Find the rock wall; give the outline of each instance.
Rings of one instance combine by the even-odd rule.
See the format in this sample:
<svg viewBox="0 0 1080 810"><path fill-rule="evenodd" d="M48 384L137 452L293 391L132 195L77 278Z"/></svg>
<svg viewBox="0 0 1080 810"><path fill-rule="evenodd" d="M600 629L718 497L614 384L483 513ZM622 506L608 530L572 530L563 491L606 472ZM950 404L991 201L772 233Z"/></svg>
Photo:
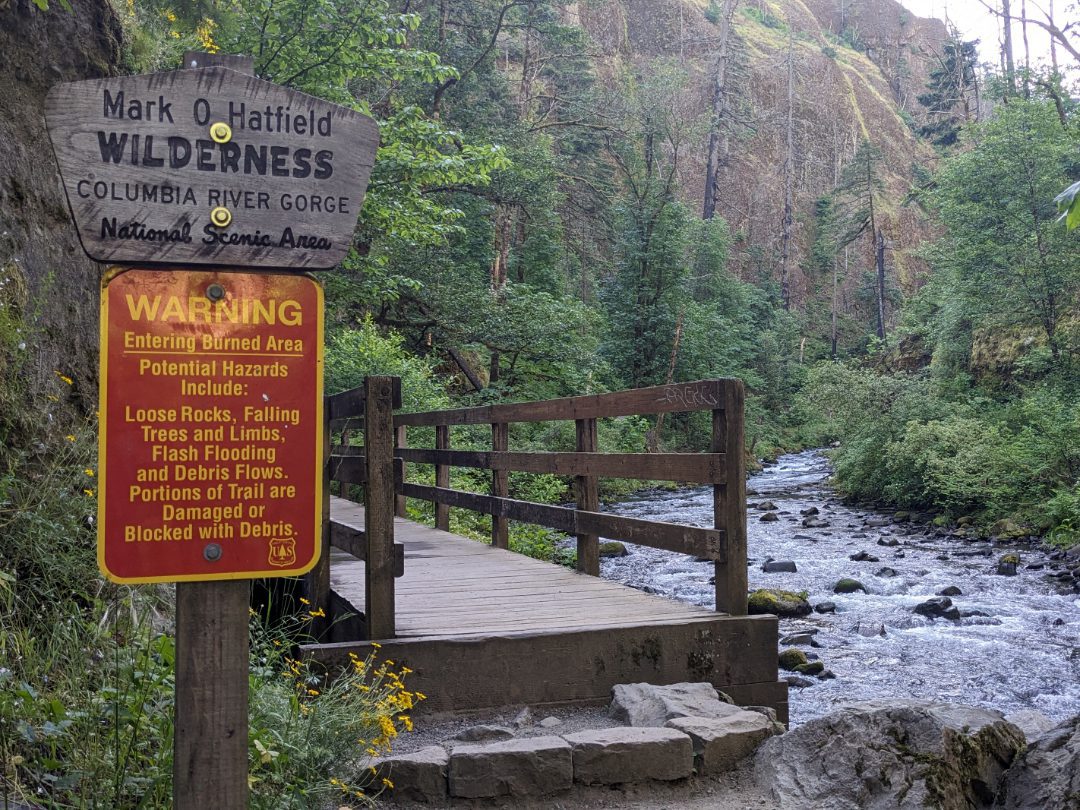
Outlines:
<svg viewBox="0 0 1080 810"><path fill-rule="evenodd" d="M933 168L936 153L914 133L923 113L915 96L921 92L947 33L942 22L914 17L894 0L743 0L735 13L730 95L736 110L727 159L722 171L718 209L738 238L734 258L737 271L753 280L760 273L774 276L779 263L786 143L787 51L792 50L795 105L795 235L797 264L791 286L795 305L814 295L822 280L814 278L808 259L813 242L814 203L833 188L838 173L862 140L871 140L882 152L885 189L879 201L889 248L887 259L889 278L907 294L918 288L926 267L912 252L932 231L918 207L903 203L913 185L917 167ZM656 58L677 60L690 74L694 110L708 115L719 28L704 17L707 0L592 0L570 6L567 21L582 24L602 51L597 73L610 78L629 65L643 70ZM679 174L686 203L693 211L702 208L707 144L703 140L684 162ZM869 240L853 249L852 266L864 270L874 265ZM852 271L842 293L853 300L863 279Z"/></svg>
<svg viewBox="0 0 1080 810"><path fill-rule="evenodd" d="M57 395L57 371L73 379L73 386L59 385L62 406L55 410L59 421L93 411L96 403L97 375L98 290L101 268L83 254L69 212L44 123L44 98L53 83L115 75L121 60L121 28L108 0L77 0L73 12L63 11L57 1L44 13L27 0L0 1L0 306L25 322L21 338L0 346L0 381L6 389L3 401L6 409L42 405L36 416L42 417L47 394ZM33 430L32 422L7 426L23 434ZM7 440L17 445L24 436L13 435Z"/></svg>

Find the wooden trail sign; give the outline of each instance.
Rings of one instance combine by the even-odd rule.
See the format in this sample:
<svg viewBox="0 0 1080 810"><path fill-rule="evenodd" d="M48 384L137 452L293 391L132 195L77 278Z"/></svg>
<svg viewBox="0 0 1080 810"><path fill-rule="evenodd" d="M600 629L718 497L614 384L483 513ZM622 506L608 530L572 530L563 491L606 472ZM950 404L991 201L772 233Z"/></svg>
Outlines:
<svg viewBox="0 0 1080 810"><path fill-rule="evenodd" d="M71 210L86 254L98 261L278 268L330 269L347 254L378 146L376 122L361 113L219 66L55 85L46 99L46 120Z"/></svg>
<svg viewBox="0 0 1080 810"><path fill-rule="evenodd" d="M193 581L298 575L312 568L320 557L322 529L323 303L320 283L302 275L132 269L110 277L102 291L98 554L101 571L117 582Z"/></svg>

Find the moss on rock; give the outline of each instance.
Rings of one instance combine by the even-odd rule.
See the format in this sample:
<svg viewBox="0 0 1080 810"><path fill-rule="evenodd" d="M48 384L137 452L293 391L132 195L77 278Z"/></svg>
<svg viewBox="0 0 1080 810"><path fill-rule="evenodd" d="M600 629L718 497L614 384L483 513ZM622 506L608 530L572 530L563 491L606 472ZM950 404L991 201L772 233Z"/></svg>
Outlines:
<svg viewBox="0 0 1080 810"><path fill-rule="evenodd" d="M834 587L834 593L843 594L848 594L860 591L867 594L868 592L864 585L858 580L850 578L843 578L838 581Z"/></svg>
<svg viewBox="0 0 1080 810"><path fill-rule="evenodd" d="M780 667L784 670L798 672L799 668L805 666L809 663L806 655L803 651L794 648L790 648L782 651L779 656L778 662Z"/></svg>
<svg viewBox="0 0 1080 810"><path fill-rule="evenodd" d="M788 591L772 589L759 589L751 593L748 598L748 613L752 615L771 614L783 617L796 617L810 614L812 609L805 595Z"/></svg>

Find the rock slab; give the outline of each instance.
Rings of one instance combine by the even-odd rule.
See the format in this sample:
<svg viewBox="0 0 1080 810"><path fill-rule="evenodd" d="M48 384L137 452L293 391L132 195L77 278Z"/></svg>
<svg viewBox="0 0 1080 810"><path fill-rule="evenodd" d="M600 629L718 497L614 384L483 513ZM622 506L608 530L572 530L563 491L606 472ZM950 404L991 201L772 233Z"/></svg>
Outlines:
<svg viewBox="0 0 1080 810"><path fill-rule="evenodd" d="M447 796L448 786L448 769L449 757L447 752L442 746L430 746L414 752L378 759L372 762L372 766L379 778L387 778L394 784L392 795L397 799L424 802L444 802Z"/></svg>
<svg viewBox="0 0 1080 810"><path fill-rule="evenodd" d="M570 743L559 737L550 736L510 740L482 745L460 745L453 748L449 756L449 792L451 796L463 798L489 798L503 796L535 796L570 789L573 779L573 762Z"/></svg>
<svg viewBox="0 0 1080 810"><path fill-rule="evenodd" d="M706 718L686 717L670 719L666 725L689 736L692 742L695 758L695 769L699 775L714 775L732 770L739 761L753 753L763 741L773 734L776 725L763 714L752 711L742 711L724 718Z"/></svg>
<svg viewBox="0 0 1080 810"><path fill-rule="evenodd" d="M722 717L739 711L726 695L722 696L711 684L698 682L667 685L656 685L644 683L615 685L612 690L613 699L608 712L616 720L632 727L661 727L670 719L681 716Z"/></svg>
<svg viewBox="0 0 1080 810"><path fill-rule="evenodd" d="M653 780L670 781L689 777L693 771L694 749L689 735L675 729L639 727L584 731L565 736L573 751L573 776L575 782L586 785L610 785Z"/></svg>
<svg viewBox="0 0 1080 810"><path fill-rule="evenodd" d="M871 701L852 704L836 712L815 719L782 736L770 739L760 747L755 762L755 775L761 785L771 791L780 810L803 810L810 807L834 810L883 810L887 808L977 808L991 805L1001 778L1025 743L1022 732L996 712L950 704L913 700L909 701Z"/></svg>
<svg viewBox="0 0 1080 810"><path fill-rule="evenodd" d="M1080 807L1080 715L1064 722L1035 739L1007 773L996 806L1013 810L1075 810Z"/></svg>

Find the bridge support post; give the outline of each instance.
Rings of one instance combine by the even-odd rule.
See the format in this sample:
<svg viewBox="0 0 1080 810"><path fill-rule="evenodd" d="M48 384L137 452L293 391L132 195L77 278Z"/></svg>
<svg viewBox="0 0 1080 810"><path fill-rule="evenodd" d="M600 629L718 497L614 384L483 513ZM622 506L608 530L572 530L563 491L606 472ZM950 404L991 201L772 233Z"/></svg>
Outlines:
<svg viewBox="0 0 1080 810"><path fill-rule="evenodd" d="M408 448L407 426L402 425L395 428L395 448ZM407 498L403 495L398 494L395 500L395 514L399 517L403 518L407 517ZM404 484L407 479L406 466L402 463L402 468L401 483Z"/></svg>
<svg viewBox="0 0 1080 810"><path fill-rule="evenodd" d="M450 508L448 504L435 502L435 522L436 528L445 531L449 531ZM435 426L435 446L437 450L450 450L450 426L444 424ZM443 464L435 464L435 487L440 488L450 488L450 466Z"/></svg>
<svg viewBox="0 0 1080 810"><path fill-rule="evenodd" d="M577 539L577 571L594 576L600 576L599 553L599 536L594 534L578 534ZM579 510L595 512L599 509L597 476L577 476L576 481L576 505ZM598 424L595 418L576 419L576 450L579 452L598 453Z"/></svg>
<svg viewBox="0 0 1080 810"><path fill-rule="evenodd" d="M492 519L492 546L505 549L509 547L508 534L508 519L493 514ZM492 451L497 452L508 452L509 438L509 424L504 422L492 424ZM508 474L507 470L493 470L492 475L492 495L499 498L505 498L509 496Z"/></svg>
<svg viewBox="0 0 1080 810"><path fill-rule="evenodd" d="M725 454L727 468L724 484L714 485L714 526L725 528L727 541L727 560L715 563L715 589L716 611L738 616L747 615L747 552L744 439L744 386L741 380L723 380L720 390L722 396L721 407L712 411L712 434L711 451Z"/></svg>
<svg viewBox="0 0 1080 810"><path fill-rule="evenodd" d="M389 639L395 637L394 544L395 479L393 458L394 440L393 409L395 405L395 378L383 376L365 377L365 454L367 477L365 492L365 534L366 544L365 577L365 612L369 639Z"/></svg>

